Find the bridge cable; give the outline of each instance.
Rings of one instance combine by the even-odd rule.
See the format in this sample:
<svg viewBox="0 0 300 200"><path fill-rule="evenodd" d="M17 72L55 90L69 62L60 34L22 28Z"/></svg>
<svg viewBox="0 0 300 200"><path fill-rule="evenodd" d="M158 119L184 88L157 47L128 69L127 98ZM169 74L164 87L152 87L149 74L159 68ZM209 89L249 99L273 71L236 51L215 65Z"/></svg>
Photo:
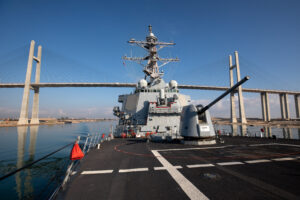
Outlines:
<svg viewBox="0 0 300 200"><path fill-rule="evenodd" d="M241 63L240 61L241 67L247 70L251 73L253 74L252 78L258 77L259 79L257 80L269 80L267 81L273 84L271 85L276 85L277 88L285 89L287 88L282 88L282 84L279 83L284 83L284 85L288 85L288 86L292 88L289 82L282 78L282 76L278 76L277 74L272 73L273 71L271 70L269 71L265 69L265 67L260 66L257 64L253 62L242 56L240 56ZM269 77L268 74L272 74L272 79L270 75Z"/></svg>
<svg viewBox="0 0 300 200"><path fill-rule="evenodd" d="M60 54L50 49L46 49L47 52L44 54L46 54L52 58L51 62L55 61L54 62L58 63L58 65L62 65L65 67L63 68L59 68L62 70L58 72L57 70L54 71L56 75L55 77L65 78L66 77L74 77L74 75L77 74L76 76L81 75L80 78L83 79L82 75L84 75L84 79L80 81L86 81L87 77L90 81L91 75L95 77L103 76L103 78L106 78L105 74L108 75L107 72L103 71L104 70L99 70L99 67L95 68L96 67L91 67L86 64L79 61L73 58L66 56ZM88 69L89 72L84 71L81 69ZM73 73L69 73L72 72L76 72L75 74ZM58 77L57 73L59 73ZM69 76L72 75L73 74L73 76ZM63 75L64 77L61 76Z"/></svg>
<svg viewBox="0 0 300 200"><path fill-rule="evenodd" d="M16 72L20 72L17 74L20 79L20 77L22 72L22 81L19 82L24 82L23 80L25 76L25 73L24 76L20 66L25 66L24 68L22 67L22 69L26 70L26 66L29 46L28 44L24 44L20 46L7 52L0 54L0 68L6 68L5 69L5 70L2 69L0 77L1 77L1 82L5 81L6 82L10 81L11 77L16 78L16 73ZM24 65L23 65L19 62L24 62Z"/></svg>

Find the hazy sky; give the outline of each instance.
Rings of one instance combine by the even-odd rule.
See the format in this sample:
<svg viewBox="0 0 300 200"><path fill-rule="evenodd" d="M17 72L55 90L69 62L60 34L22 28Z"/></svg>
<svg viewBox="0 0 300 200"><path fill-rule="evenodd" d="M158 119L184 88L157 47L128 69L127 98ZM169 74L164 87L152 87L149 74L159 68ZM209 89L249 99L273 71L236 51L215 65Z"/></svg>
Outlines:
<svg viewBox="0 0 300 200"><path fill-rule="evenodd" d="M299 92L300 56L300 0L219 0L193 0L182 1L176 0L166 0L74 1L45 1L8 1L0 0L0 82L24 82L30 41L35 40L37 45L43 45L41 77L41 82L127 82L134 83L143 77L142 68L137 64L127 61L124 66L121 57L125 55L144 56L145 52L137 47L129 45L127 41L131 38L143 40L147 33L147 26L151 23L155 35L162 41L173 41L177 44L171 48L165 48L160 53L161 57L178 57L180 62L164 66L166 82L175 79L180 84L191 84L225 86L229 86L228 55L238 50L240 57L241 76L250 75L251 79L242 87L253 88L295 90ZM41 88L40 93L40 111L41 117L56 116L85 117L105 117L112 116L112 107L118 104L117 99L119 94L130 92L134 89L118 88ZM0 89L0 117L17 117L20 109L23 89ZM252 117L261 117L260 104L260 96L255 94L245 94L246 115ZM190 95L195 103L206 103L218 96L221 92L181 90L181 92ZM227 98L211 110L213 116L229 116L229 106ZM278 96L271 95L271 117L279 117L279 105ZM294 117L294 99L290 96L290 108Z"/></svg>

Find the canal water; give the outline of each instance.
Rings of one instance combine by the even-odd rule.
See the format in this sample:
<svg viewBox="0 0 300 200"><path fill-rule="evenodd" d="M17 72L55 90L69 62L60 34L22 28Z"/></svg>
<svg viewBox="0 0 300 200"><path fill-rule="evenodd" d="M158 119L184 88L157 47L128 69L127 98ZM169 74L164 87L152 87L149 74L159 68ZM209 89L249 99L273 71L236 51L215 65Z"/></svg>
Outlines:
<svg viewBox="0 0 300 200"><path fill-rule="evenodd" d="M76 140L77 136L81 136L83 142L86 136L102 133L108 134L111 126L116 124L116 121L101 121L103 122L98 122L71 124L57 125L50 126L46 125L25 127L27 126L17 127L0 127L0 175L1 177L6 174L46 155L68 144L72 143ZM24 170L10 177L0 181L0 199L48 199L53 191L57 188L65 174L66 168L70 162L69 157L72 146L71 145L66 148Z"/></svg>
<svg viewBox="0 0 300 200"><path fill-rule="evenodd" d="M97 122L73 124L57 125L50 126L46 125L25 127L4 127L0 128L0 177L10 172L44 156L62 147L75 141L78 136L85 137L89 134L90 135L102 133L108 134L111 126L116 124L116 121L105 121L101 122ZM69 157L72 146L70 146L61 151L34 165L10 177L0 181L0 193L1 199L47 199L62 181L67 167L70 162ZM300 129L294 128L281 128L273 127L249 126L215 125L215 130L224 135L231 135L235 136L242 135L252 137L269 137L274 135L278 138L295 139L300 139Z"/></svg>

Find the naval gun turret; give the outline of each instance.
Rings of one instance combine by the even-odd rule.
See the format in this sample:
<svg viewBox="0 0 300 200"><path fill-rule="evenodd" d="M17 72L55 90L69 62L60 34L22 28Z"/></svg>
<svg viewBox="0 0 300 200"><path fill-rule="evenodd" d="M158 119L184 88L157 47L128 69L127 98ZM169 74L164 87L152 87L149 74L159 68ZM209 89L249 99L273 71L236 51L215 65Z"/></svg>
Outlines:
<svg viewBox="0 0 300 200"><path fill-rule="evenodd" d="M117 101L123 105L120 107L114 107L113 111L115 116L119 117L119 121L114 133L115 137L127 136L146 137L152 140L166 140L181 139L187 143L192 142L192 144L201 140L210 141L211 143L215 142L215 132L213 127L208 109L226 95L234 90L248 79L248 76L232 87L210 104L204 107L201 105L192 105L189 96L179 93L178 84L174 79L167 83L162 79L163 73L160 68L170 62L180 61L178 58L160 58L157 52L164 47L171 45L175 45L175 43L159 41L152 31L152 27L149 25L149 34L144 42L133 39L127 42L131 44L135 44L141 47L147 51L148 55L144 57L130 57L124 56L123 59L137 62L144 67L143 71L146 78L139 80L133 93L129 94L120 95Z"/></svg>
<svg viewBox="0 0 300 200"><path fill-rule="evenodd" d="M211 144L215 143L215 133L214 129L208 109L210 108L222 99L227 95L235 90L241 85L249 79L248 75L241 80L233 86L227 90L213 101L204 107L201 105L189 105L184 107L182 112L180 130L181 135L184 139L185 143L192 144L200 144L198 143L207 144Z"/></svg>

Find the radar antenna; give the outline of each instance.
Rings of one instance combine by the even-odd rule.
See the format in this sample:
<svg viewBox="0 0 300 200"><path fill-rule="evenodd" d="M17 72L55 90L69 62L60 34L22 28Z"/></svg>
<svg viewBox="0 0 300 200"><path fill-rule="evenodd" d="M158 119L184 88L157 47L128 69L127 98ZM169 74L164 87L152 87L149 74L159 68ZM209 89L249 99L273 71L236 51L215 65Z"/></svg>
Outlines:
<svg viewBox="0 0 300 200"><path fill-rule="evenodd" d="M152 81L159 78L164 74L163 72L159 70L159 68L169 63L170 62L175 62L180 60L177 58L161 58L159 57L157 52L161 49L167 46L174 45L175 45L175 43L169 42L162 42L158 41L157 37L153 34L151 25L148 26L149 31L149 35L147 36L146 37L146 41L138 41L134 39L131 39L128 43L137 45L148 51L148 55L144 57L131 57L123 56L122 59L127 60L134 61L140 64L144 66L144 68L143 72L145 73L145 77L150 77L150 82L154 82ZM142 62L144 61L147 60L147 64L143 65ZM162 63L159 67L158 65L158 61Z"/></svg>

